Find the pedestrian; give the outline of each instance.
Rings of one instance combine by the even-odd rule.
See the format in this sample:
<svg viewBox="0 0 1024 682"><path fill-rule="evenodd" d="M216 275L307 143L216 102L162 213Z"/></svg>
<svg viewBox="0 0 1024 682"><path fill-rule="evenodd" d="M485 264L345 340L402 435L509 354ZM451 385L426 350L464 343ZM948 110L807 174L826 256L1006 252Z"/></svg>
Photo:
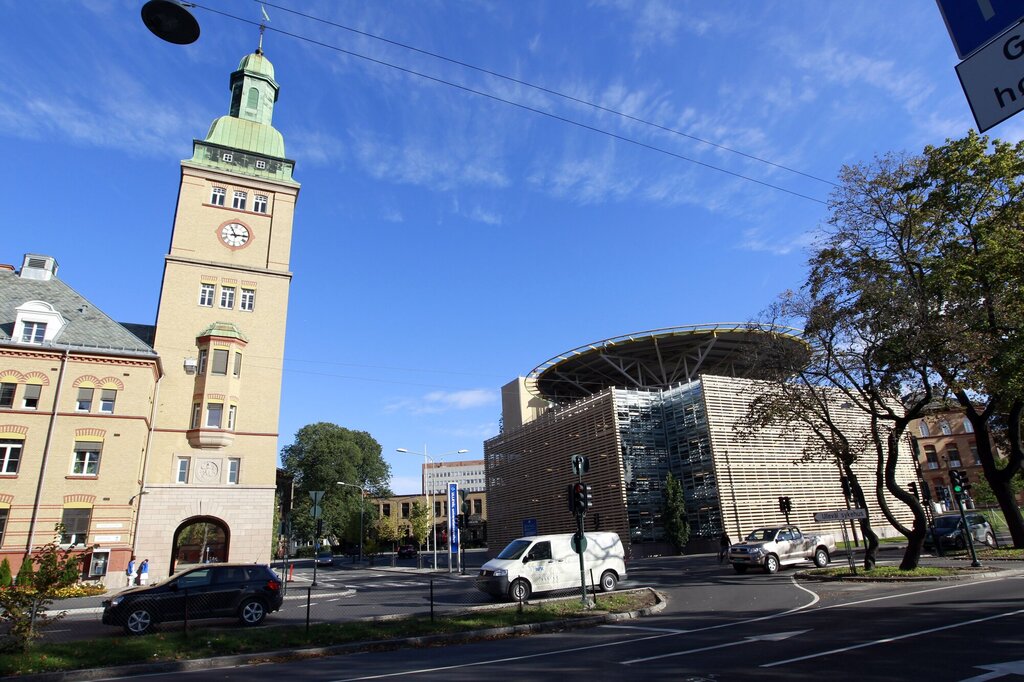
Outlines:
<svg viewBox="0 0 1024 682"><path fill-rule="evenodd" d="M148 578L149 568L148 559L144 559L141 564L139 568L139 584L144 586L148 584Z"/></svg>
<svg viewBox="0 0 1024 682"><path fill-rule="evenodd" d="M136 577L136 567L135 558L131 557L126 568L127 584L129 587L133 585Z"/></svg>
<svg viewBox="0 0 1024 682"><path fill-rule="evenodd" d="M718 562L723 563L727 557L731 544L731 540L728 534L724 530L719 537L720 547L718 557Z"/></svg>

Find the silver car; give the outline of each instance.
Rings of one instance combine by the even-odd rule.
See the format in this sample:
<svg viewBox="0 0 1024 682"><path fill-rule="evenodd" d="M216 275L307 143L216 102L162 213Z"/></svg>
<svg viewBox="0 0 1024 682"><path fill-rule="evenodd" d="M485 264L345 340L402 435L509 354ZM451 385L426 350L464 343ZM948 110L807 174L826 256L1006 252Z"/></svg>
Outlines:
<svg viewBox="0 0 1024 682"><path fill-rule="evenodd" d="M935 536L943 549L964 549L967 543L962 520L959 513L937 515L934 520L934 535L931 529L927 531L924 543L924 548L929 550L935 547ZM983 515L976 513L965 513L968 525L975 544L982 544L992 547L996 547L996 539L991 526Z"/></svg>

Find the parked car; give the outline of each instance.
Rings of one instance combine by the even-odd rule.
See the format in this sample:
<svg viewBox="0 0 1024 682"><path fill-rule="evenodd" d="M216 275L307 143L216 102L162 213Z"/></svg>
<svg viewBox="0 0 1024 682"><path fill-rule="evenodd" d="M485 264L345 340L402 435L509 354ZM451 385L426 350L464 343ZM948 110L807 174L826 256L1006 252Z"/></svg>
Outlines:
<svg viewBox="0 0 1024 682"><path fill-rule="evenodd" d="M238 617L242 624L250 626L261 624L268 613L279 610L283 602L282 581L269 566L256 564L224 564L199 566L174 575L156 584L128 589L103 603L102 624L123 627L129 635L141 635L150 632L159 622L183 620L187 611L188 619Z"/></svg>
<svg viewBox="0 0 1024 682"><path fill-rule="evenodd" d="M398 558L412 558L417 556L418 552L414 545L403 545L398 548L397 554Z"/></svg>
<svg viewBox="0 0 1024 682"><path fill-rule="evenodd" d="M334 556L332 550L320 550L315 557L315 561L318 566L334 566Z"/></svg>
<svg viewBox="0 0 1024 682"><path fill-rule="evenodd" d="M812 562L819 567L824 567L829 563L831 554L837 549L832 535L805 535L797 527L787 526L774 528L759 528L750 533L743 542L730 546L728 554L729 561L737 573L745 573L749 567L762 567L768 573L776 573L782 565L806 562Z"/></svg>
<svg viewBox="0 0 1024 682"><path fill-rule="evenodd" d="M925 533L924 548L929 551L935 548L935 536L939 538L939 543L943 549L964 549L966 545L966 538L963 532L963 524L959 512L936 516L934 520L934 537L931 528ZM975 544L984 544L992 547L996 547L996 539L991 526L983 515L969 512L965 514Z"/></svg>

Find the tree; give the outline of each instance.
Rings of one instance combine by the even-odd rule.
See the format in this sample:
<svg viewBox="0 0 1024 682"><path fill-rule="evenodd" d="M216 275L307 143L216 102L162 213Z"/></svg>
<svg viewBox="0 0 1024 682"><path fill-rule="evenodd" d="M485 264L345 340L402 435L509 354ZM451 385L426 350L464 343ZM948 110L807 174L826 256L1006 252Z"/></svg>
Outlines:
<svg viewBox="0 0 1024 682"><path fill-rule="evenodd" d="M31 555L26 555L20 567L17 575L14 581L15 585L23 587L31 585L34 574L34 563Z"/></svg>
<svg viewBox="0 0 1024 682"><path fill-rule="evenodd" d="M391 546L392 552L392 566L395 562L395 554L397 551L397 544L401 537L396 515L383 516L382 514L375 522L372 528L378 542Z"/></svg>
<svg viewBox="0 0 1024 682"><path fill-rule="evenodd" d="M55 538L45 545L36 549L34 556L38 566L34 569L26 570L24 562L18 576L20 582L14 587L0 590L0 620L8 622L9 626L7 637L0 641L0 649L24 652L34 638L38 637L40 629L61 619L67 612L62 612L56 615L48 615L47 611L60 589L76 584L81 572L81 557L61 548L57 543L63 532L62 524L58 524L55 529ZM31 556L26 559L31 566Z"/></svg>
<svg viewBox="0 0 1024 682"><path fill-rule="evenodd" d="M422 548L425 544L427 538L430 534L431 528L431 517L429 508L418 500L412 503L409 520L411 531L418 545Z"/></svg>
<svg viewBox="0 0 1024 682"><path fill-rule="evenodd" d="M689 539L690 531L688 523L683 489L679 481L670 472L666 478L662 516L662 522L667 540L673 547L677 553L681 554Z"/></svg>
<svg viewBox="0 0 1024 682"><path fill-rule="evenodd" d="M309 540L314 533L309 492L320 490L325 492L321 505L325 536L336 541L347 536L352 541L359 533L351 530L358 527L360 505L357 494L346 493L336 482L341 481L362 486L370 497L386 497L392 494L388 486L390 467L383 459L381 445L368 433L350 430L332 423L320 422L303 426L296 434L294 442L283 449L282 459L286 472L294 477L296 494L292 516L293 536Z"/></svg>
<svg viewBox="0 0 1024 682"><path fill-rule="evenodd" d="M6 556L0 563L0 589L2 589L11 586L13 579L10 564Z"/></svg>
<svg viewBox="0 0 1024 682"><path fill-rule="evenodd" d="M999 503L986 478L983 477L972 483L970 494L976 506L983 507L994 506ZM1016 497L1024 488L1024 472L1018 472L1018 474L1011 479L1010 486L1011 491Z"/></svg>

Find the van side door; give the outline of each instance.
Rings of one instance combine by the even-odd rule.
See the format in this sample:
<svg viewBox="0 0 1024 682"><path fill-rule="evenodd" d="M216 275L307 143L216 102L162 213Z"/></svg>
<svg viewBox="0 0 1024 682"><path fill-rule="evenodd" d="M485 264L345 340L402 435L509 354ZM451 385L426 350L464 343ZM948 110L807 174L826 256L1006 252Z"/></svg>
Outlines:
<svg viewBox="0 0 1024 682"><path fill-rule="evenodd" d="M556 567L556 562L553 558L550 541L542 541L534 544L528 552L525 558L524 571L532 586L534 591L540 591L554 589L558 579L558 571Z"/></svg>

